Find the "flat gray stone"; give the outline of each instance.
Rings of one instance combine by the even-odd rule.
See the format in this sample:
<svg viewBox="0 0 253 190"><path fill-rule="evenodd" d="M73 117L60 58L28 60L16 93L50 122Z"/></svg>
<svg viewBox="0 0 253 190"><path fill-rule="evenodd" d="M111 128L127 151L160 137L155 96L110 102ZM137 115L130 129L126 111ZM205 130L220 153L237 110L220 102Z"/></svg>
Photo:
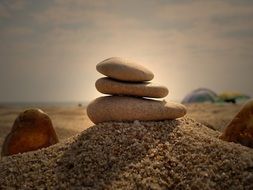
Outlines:
<svg viewBox="0 0 253 190"><path fill-rule="evenodd" d="M173 119L177 118L182 117L186 114L186 107L181 104L173 102L169 102L153 100L133 97L121 96L106 96L104 97L100 97L96 99L89 104L87 108L87 113L92 122L96 124L104 122L115 121L132 121L136 120L145 121L153 121Z"/></svg>
<svg viewBox="0 0 253 190"><path fill-rule="evenodd" d="M97 80L95 85L97 90L102 93L104 94L119 95L125 95L134 96L145 97L158 98L162 98L168 95L168 89L164 86L158 85L148 82L143 82L135 83L119 81L114 80L107 77L105 77Z"/></svg>
<svg viewBox="0 0 253 190"><path fill-rule="evenodd" d="M154 78L154 74L149 70L145 68L145 67L134 62L129 60L117 57L113 57L100 62L96 67L97 71L104 75L117 80L126 81L138 82L149 81L153 79Z"/></svg>

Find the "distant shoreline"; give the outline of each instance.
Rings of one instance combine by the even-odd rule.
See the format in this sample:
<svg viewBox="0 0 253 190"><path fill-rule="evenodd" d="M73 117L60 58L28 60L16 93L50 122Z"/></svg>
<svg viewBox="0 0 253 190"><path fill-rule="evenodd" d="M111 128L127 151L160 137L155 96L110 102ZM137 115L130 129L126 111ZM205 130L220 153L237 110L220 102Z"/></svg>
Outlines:
<svg viewBox="0 0 253 190"><path fill-rule="evenodd" d="M85 107L87 106L89 102L87 101L79 101L81 102L75 101L68 101L64 102L0 102L0 107L16 108L29 107L73 107L80 106Z"/></svg>

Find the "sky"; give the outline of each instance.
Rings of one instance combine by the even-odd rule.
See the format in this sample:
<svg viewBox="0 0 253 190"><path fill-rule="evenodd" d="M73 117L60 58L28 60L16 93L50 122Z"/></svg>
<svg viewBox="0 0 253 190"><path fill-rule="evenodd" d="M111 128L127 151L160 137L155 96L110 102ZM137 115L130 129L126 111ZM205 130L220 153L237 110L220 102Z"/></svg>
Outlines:
<svg viewBox="0 0 253 190"><path fill-rule="evenodd" d="M155 76L152 82L167 86L169 90L168 100L180 100L188 93L194 89L201 87L209 88L218 93L229 91L241 92L253 96L253 0L247 0L127 0L42 0L0 0L0 102L90 101L101 95L95 88L95 81L103 76L96 71L96 64L110 57L124 57L135 61L152 70Z"/></svg>

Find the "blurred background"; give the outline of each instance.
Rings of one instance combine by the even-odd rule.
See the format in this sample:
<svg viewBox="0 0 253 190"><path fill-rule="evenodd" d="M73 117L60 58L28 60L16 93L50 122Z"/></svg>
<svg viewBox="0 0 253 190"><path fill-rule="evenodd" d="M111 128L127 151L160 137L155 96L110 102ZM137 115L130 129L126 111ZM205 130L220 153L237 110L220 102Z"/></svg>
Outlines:
<svg viewBox="0 0 253 190"><path fill-rule="evenodd" d="M181 101L189 91L202 87L212 89L216 94L228 91L237 92L253 96L253 1L249 0L152 0L108 0L104 1L80 0L0 0L0 102L6 103L15 102L87 102L101 95L96 90L94 85L96 80L102 76L95 69L96 64L109 57L116 56L126 57L142 64L154 72L155 76L154 82L167 86L170 91L167 99Z"/></svg>

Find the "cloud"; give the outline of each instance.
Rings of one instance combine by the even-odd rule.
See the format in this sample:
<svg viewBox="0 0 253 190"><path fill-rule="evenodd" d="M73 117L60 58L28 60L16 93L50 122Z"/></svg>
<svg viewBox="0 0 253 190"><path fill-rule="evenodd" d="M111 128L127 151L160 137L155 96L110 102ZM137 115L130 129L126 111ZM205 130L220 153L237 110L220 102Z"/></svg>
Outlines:
<svg viewBox="0 0 253 190"><path fill-rule="evenodd" d="M1 30L0 32L0 36L5 37L23 37L29 35L30 35L34 32L31 28L27 27L15 26L17 27L11 26L10 27L6 27Z"/></svg>
<svg viewBox="0 0 253 190"><path fill-rule="evenodd" d="M167 1L161 4L154 1L136 3L132 2L124 3L111 0L108 4L103 1L75 1L67 0L59 1L57 0L45 9L35 13L34 17L36 22L48 29L44 33L40 35L40 41L37 46L39 46L42 52L47 52L55 56L67 53L76 57L80 57L86 55L97 57L104 57L117 54L140 58L142 60L147 61L156 59L160 56L160 62L165 62L164 59L169 57L171 62L194 62L198 63L203 62L207 64L215 57L217 61L213 61L213 64L219 64L222 62L230 62L229 59L238 60L241 54L250 56L253 43L249 43L245 40L251 40L250 33L242 38L239 34L240 30L246 33L251 30L250 18L252 7L240 4L236 6L228 2L214 1L187 1L173 2ZM134 3L136 8L133 8L130 13L127 7L133 7ZM242 22L243 17L247 17L246 22ZM138 7L140 3L144 6L142 8Z"/></svg>
<svg viewBox="0 0 253 190"><path fill-rule="evenodd" d="M93 13L96 13L96 10L101 10L109 4L113 0L105 1L101 1L83 0L85 1L79 0L55 0L54 2L45 9L35 14L34 15L35 20L36 20L43 23L50 23L55 25L60 24L70 24L77 23L81 24L85 21L93 20L95 19L93 18L98 16Z"/></svg>
<svg viewBox="0 0 253 190"><path fill-rule="evenodd" d="M0 5L0 19L7 18L11 17L10 16L10 13L9 12L6 8L1 2Z"/></svg>
<svg viewBox="0 0 253 190"><path fill-rule="evenodd" d="M10 18L12 14L14 14L13 12L22 10L24 9L26 5L26 1L24 0L2 0L0 3L0 20L1 18L3 19Z"/></svg>
<svg viewBox="0 0 253 190"><path fill-rule="evenodd" d="M174 38L177 38L177 42L182 44L182 48L187 48L195 54L198 52L203 55L207 56L207 54L218 57L222 55L226 55L240 52L240 48L244 46L243 51L252 49L252 43L247 42L246 40L252 40L251 34L253 27L253 4L235 4L228 1L188 1L188 2L176 4L165 4L157 7L157 17L164 22L164 24L173 22L178 23L191 23L191 27L186 30L182 29L175 29Z"/></svg>
<svg viewBox="0 0 253 190"><path fill-rule="evenodd" d="M25 0L3 0L4 3L10 10L15 11L19 10L23 10L26 5L27 1Z"/></svg>
<svg viewBox="0 0 253 190"><path fill-rule="evenodd" d="M152 51L164 57L167 51L173 52L175 54L183 54L187 56L219 56L226 56L232 52L236 54L243 51L250 51L252 47L251 43L246 42L252 40L251 33L253 27L251 22L252 6L239 3L236 6L228 1L175 1L164 1L160 4L155 1L141 1L137 3L110 0L110 2L85 0L87 1L56 0L46 8L38 11L33 14L35 21L42 25L45 31L40 36L40 41L39 46L45 49L50 49L54 52L83 52L79 49L84 49L88 52L96 51L96 53L118 51L120 50L129 52L140 51L147 53ZM22 31L17 30L13 33L22 33ZM129 13L129 7L133 8ZM142 4L143 7L138 7Z"/></svg>

